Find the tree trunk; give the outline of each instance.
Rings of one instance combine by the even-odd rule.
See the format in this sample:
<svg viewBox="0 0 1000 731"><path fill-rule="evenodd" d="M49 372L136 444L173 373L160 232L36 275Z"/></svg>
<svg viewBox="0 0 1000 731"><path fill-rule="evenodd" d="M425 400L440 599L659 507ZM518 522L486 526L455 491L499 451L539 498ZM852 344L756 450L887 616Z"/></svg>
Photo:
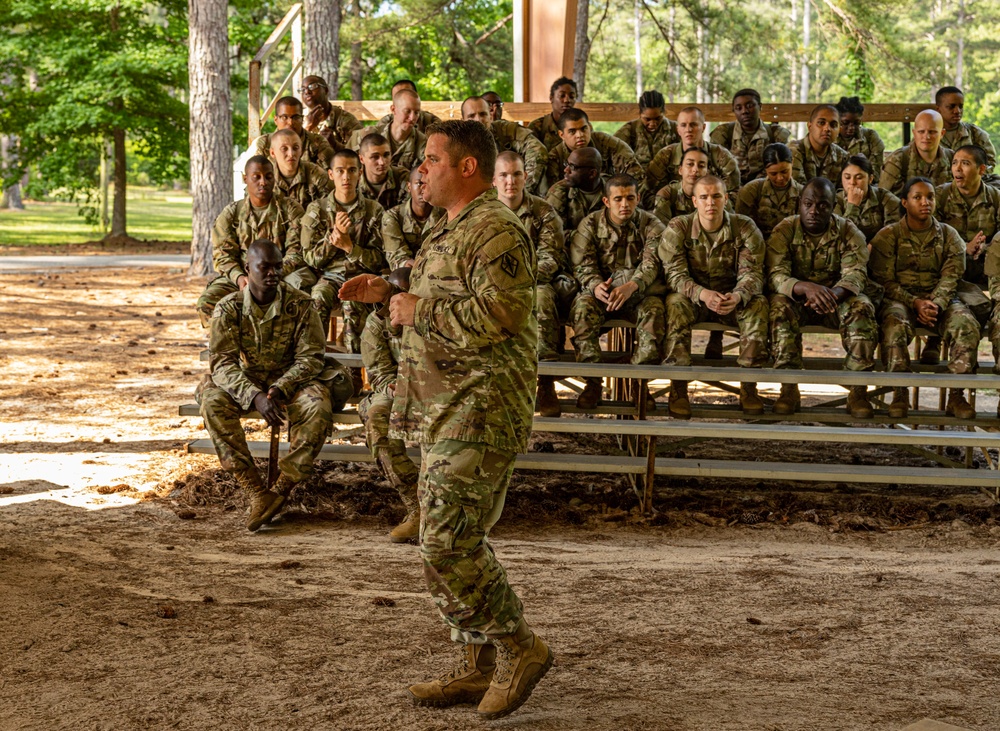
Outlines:
<svg viewBox="0 0 1000 731"><path fill-rule="evenodd" d="M342 19L341 0L305 0L304 6L305 18L304 40L306 60L305 68L306 75L319 75L327 81L331 98L338 99L339 82L340 30Z"/></svg>
<svg viewBox="0 0 1000 731"><path fill-rule="evenodd" d="M960 0L956 26L957 38L955 81L954 85L960 88L964 87L963 79L964 75L964 28L966 17L966 5L965 0Z"/></svg>
<svg viewBox="0 0 1000 731"><path fill-rule="evenodd" d="M189 0L190 164L193 203L192 260L190 274L194 276L207 276L213 271L211 233L215 219L226 205L233 201L233 179L231 158L233 146L230 89L227 0Z"/></svg>
<svg viewBox="0 0 1000 731"><path fill-rule="evenodd" d="M675 53L672 50L668 57L669 102L674 104L675 98L675 93L679 86L680 82L680 78L679 67L676 61ZM671 2L669 14L669 31L668 35L670 47L672 49L676 48L677 41L676 28L676 4Z"/></svg>
<svg viewBox="0 0 1000 731"><path fill-rule="evenodd" d="M636 75L636 97L638 98L642 96L644 90L643 79L643 70L641 52L641 33L642 7L641 0L635 0L634 5L634 44Z"/></svg>
<svg viewBox="0 0 1000 731"><path fill-rule="evenodd" d="M364 65L362 55L362 43L358 40L351 43L351 63L350 67L351 79L351 98L356 101L363 100L363 95ZM354 0L352 3L352 15L357 21L355 24L355 32L360 34L361 22L361 13L360 0Z"/></svg>
<svg viewBox="0 0 1000 731"><path fill-rule="evenodd" d="M114 153L114 193L110 237L127 236L126 224L126 195L127 173L125 144L126 138L125 130L120 128L113 128L112 134Z"/></svg>
<svg viewBox="0 0 1000 731"><path fill-rule="evenodd" d="M577 10L573 76L578 85L578 94L580 101L584 99L587 65L592 42L588 34L590 0L580 0Z"/></svg>
<svg viewBox="0 0 1000 731"><path fill-rule="evenodd" d="M810 71L808 54L810 43L811 0L803 0L802 35L802 40L803 52L801 66L801 76L799 92L799 102L803 104L808 103L809 99ZM800 138L805 136L807 132L806 124L799 122Z"/></svg>
<svg viewBox="0 0 1000 731"><path fill-rule="evenodd" d="M0 169L5 176L7 171L16 161L15 143L16 138L2 134L0 138ZM3 190L2 199L0 203L0 208L23 210L24 206L22 198L20 181L18 181Z"/></svg>

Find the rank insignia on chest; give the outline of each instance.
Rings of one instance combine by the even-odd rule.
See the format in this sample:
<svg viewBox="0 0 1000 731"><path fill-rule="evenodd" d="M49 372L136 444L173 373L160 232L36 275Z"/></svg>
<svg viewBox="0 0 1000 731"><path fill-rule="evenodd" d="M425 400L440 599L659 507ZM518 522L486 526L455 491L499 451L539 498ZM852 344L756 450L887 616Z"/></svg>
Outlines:
<svg viewBox="0 0 1000 731"><path fill-rule="evenodd" d="M501 256L500 262L500 266L503 272L508 275L511 279L515 279L519 269L519 263L516 257L508 252Z"/></svg>

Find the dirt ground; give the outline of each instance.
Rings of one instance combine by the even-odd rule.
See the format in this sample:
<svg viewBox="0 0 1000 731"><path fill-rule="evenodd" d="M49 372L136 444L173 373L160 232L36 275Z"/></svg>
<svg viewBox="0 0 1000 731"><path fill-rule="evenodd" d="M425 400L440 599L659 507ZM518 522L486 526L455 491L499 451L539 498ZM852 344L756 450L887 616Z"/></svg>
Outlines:
<svg viewBox="0 0 1000 731"><path fill-rule="evenodd" d="M385 534L402 511L372 466L324 463L283 520L255 535L242 529L244 503L213 457L185 454L184 443L207 436L198 419L177 416L205 368L197 359L205 339L192 308L202 283L162 269L67 271L0 276L0 618L0 729L470 729L483 728L705 731L898 730L926 716L978 731L1000 730L999 508L977 493L943 484L929 488L690 480L662 486L653 518L640 516L632 490L621 476L515 474L505 515L494 533L495 546L525 604L528 619L552 644L557 663L522 710L502 722L482 724L471 707L426 711L408 703L405 687L447 669L456 657L423 586L417 548L389 544ZM612 440L538 434L533 450L615 450ZM782 445L767 455L757 444L724 448L771 459L801 458L809 445ZM923 462L892 449L856 449L859 463ZM688 455L717 456L718 444L684 447Z"/></svg>

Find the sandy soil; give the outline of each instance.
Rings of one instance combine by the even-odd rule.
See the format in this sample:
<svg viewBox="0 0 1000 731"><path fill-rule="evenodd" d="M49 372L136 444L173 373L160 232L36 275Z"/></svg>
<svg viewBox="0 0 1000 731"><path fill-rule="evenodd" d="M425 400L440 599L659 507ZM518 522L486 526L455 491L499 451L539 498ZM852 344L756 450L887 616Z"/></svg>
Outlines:
<svg viewBox="0 0 1000 731"><path fill-rule="evenodd" d="M455 656L424 589L416 547L389 545L384 534L401 513L390 488L370 466L324 464L286 518L256 535L242 530L243 503L213 457L184 454L184 442L207 436L197 419L175 416L204 370L197 357L205 339L191 308L202 283L159 271L90 271L0 276L0 404L0 729L482 729L470 706L438 711L410 706L404 687L449 668ZM1000 510L981 495L943 485L925 489L685 481L658 498L655 517L639 516L634 495L622 478L524 473L515 476L507 510L495 533L495 545L527 607L528 619L551 641L557 664L523 709L496 728L573 729L761 730L898 729L926 716L979 731L1000 729L1000 620L995 608L1000 600ZM614 449L612 441L538 435L534 450ZM892 450L859 450L858 460L904 460Z"/></svg>

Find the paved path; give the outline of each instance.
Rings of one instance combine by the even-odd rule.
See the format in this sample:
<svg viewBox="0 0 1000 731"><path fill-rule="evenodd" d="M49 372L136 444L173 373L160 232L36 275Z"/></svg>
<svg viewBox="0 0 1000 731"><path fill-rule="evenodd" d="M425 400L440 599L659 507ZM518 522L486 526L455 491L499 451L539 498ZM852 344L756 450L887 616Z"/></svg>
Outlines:
<svg viewBox="0 0 1000 731"><path fill-rule="evenodd" d="M137 255L108 255L96 254L92 255L18 256L0 256L0 272L19 272L42 271L58 268L127 268L150 267L188 267L190 263L190 255L143 254Z"/></svg>

